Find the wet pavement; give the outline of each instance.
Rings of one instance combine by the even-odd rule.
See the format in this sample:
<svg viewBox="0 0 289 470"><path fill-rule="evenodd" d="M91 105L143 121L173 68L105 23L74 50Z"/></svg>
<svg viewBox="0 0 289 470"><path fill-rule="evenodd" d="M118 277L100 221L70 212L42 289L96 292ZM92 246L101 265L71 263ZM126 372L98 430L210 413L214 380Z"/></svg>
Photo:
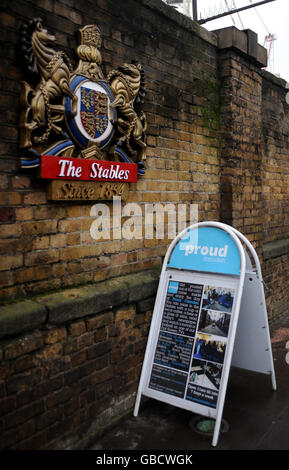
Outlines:
<svg viewBox="0 0 289 470"><path fill-rule="evenodd" d="M222 450L289 450L289 365L286 361L287 345L289 338L289 316L279 320L270 325L270 330L277 385L277 390L273 392L270 376L240 369L231 368L223 413L224 423L229 428L220 433L217 448L212 448L212 435L204 436L196 432L193 424L198 416L190 412L152 399L143 398L138 417L129 415L100 438L91 444L90 450L106 451L115 450L119 451L154 450L172 451L187 450L191 451L196 450L203 451L215 449Z"/></svg>

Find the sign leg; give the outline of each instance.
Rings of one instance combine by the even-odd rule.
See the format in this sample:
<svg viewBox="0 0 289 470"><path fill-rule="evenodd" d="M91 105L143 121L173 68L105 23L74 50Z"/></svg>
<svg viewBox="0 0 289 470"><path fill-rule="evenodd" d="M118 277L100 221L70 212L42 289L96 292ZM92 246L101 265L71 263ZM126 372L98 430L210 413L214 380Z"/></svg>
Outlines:
<svg viewBox="0 0 289 470"><path fill-rule="evenodd" d="M277 389L277 387L275 373L273 368L273 372L272 370L271 374L272 388L275 392Z"/></svg>
<svg viewBox="0 0 289 470"><path fill-rule="evenodd" d="M141 393L138 391L136 399L135 404L133 415L135 417L139 416L138 415L140 405L141 397Z"/></svg>
<svg viewBox="0 0 289 470"><path fill-rule="evenodd" d="M220 431L221 423L222 419L222 415L217 415L215 425L213 436L212 445L214 448L217 445Z"/></svg>

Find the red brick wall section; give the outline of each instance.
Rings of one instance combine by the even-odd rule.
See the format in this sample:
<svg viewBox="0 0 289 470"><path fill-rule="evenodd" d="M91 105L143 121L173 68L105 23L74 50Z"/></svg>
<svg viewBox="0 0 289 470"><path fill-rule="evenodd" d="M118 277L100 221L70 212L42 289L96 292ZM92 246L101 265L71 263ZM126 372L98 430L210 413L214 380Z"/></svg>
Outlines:
<svg viewBox="0 0 289 470"><path fill-rule="evenodd" d="M18 321L13 323L11 313L3 307L0 313L0 448L29 450L86 448L92 436L96 437L107 425L132 410L141 369L158 281L159 273L147 271L145 274L125 276L113 285L108 281L101 286L110 298L111 307L101 311L102 300L100 295L85 287L69 290L60 299L59 294L39 296L37 302L24 301L13 311ZM78 300L76 310L74 298Z"/></svg>

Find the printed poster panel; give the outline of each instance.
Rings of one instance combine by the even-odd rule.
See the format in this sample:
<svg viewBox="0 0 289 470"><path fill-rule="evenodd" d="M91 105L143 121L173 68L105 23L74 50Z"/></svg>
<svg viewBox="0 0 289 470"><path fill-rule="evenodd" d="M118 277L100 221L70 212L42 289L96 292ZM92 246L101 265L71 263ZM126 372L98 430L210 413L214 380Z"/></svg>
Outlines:
<svg viewBox="0 0 289 470"><path fill-rule="evenodd" d="M230 324L234 301L235 293L234 289L227 287L170 280L168 286L157 342L154 353L154 358L148 388L186 400L195 402L212 408L216 408L225 357Z"/></svg>

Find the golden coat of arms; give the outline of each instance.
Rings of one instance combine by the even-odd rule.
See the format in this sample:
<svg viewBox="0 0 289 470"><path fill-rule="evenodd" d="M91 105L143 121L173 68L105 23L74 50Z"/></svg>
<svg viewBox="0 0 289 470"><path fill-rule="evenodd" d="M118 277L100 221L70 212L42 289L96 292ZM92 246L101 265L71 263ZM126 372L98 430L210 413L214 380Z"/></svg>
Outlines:
<svg viewBox="0 0 289 470"><path fill-rule="evenodd" d="M22 50L26 65L27 81L22 81L20 127L21 168L31 168L41 166L41 159L47 156L64 157L72 159L92 159L125 163L137 165L137 172L140 176L145 173L144 163L146 148L146 117L141 108L145 94L144 83L144 73L142 65L136 61L126 63L104 76L102 69L101 36L99 28L95 25L88 25L79 30L79 44L76 50L78 62L74 70L68 56L62 51L56 51L54 47L56 38L44 28L42 19L34 18L22 26Z"/></svg>

